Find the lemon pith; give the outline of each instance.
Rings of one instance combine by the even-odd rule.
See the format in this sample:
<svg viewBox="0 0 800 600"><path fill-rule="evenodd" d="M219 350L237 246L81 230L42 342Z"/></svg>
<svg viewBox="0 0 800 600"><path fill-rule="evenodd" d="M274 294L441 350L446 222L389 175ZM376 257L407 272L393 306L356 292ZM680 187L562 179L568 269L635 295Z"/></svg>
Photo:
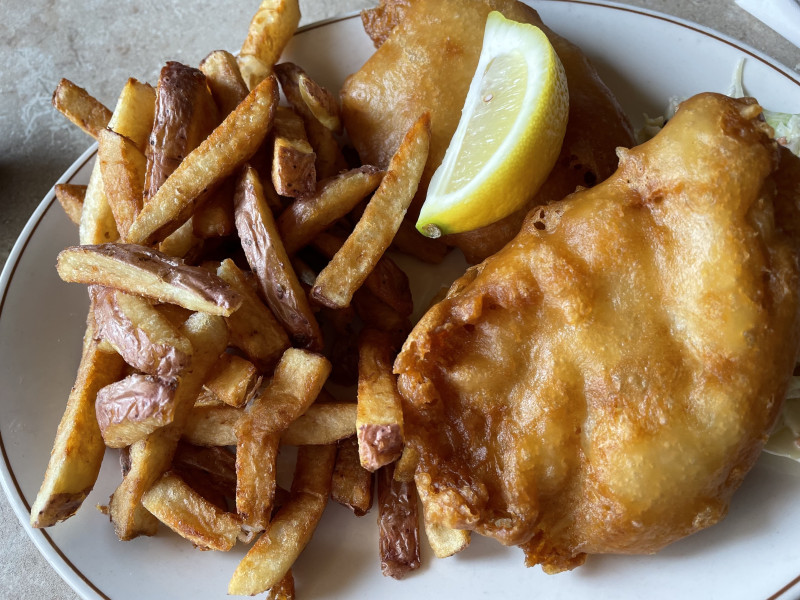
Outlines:
<svg viewBox="0 0 800 600"><path fill-rule="evenodd" d="M468 92L460 121L441 164L433 176L417 224L418 231L430 236L468 231L494 222L521 208L546 179L560 152L568 117L568 93L564 69L545 34L535 26L511 21L495 11L488 16L482 49L477 68Z"/></svg>

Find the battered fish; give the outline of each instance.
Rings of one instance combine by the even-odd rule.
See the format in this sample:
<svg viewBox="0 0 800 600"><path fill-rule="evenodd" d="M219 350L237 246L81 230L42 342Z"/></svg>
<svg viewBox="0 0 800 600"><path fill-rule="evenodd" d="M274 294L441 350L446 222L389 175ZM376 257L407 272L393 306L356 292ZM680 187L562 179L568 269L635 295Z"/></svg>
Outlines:
<svg viewBox="0 0 800 600"><path fill-rule="evenodd" d="M440 163L458 123L466 95L479 59L486 19L491 10L498 10L507 18L536 25L547 34L565 68L570 96L569 122L559 158L548 180L523 209L499 222L472 232L450 236L446 241L461 248L469 262L475 263L498 250L518 232L528 208L560 199L580 186L591 186L609 176L617 166L615 147L633 145L632 130L618 103L579 48L545 27L534 9L514 0L384 0L378 8L364 13L365 28L380 47L360 70L349 77L342 90L343 119L350 138L364 163L385 167L411 123L423 112L430 111L432 119L431 147L428 161L409 216L415 220L427 191L429 180Z"/></svg>
<svg viewBox="0 0 800 600"><path fill-rule="evenodd" d="M685 102L659 135L640 147L619 151L620 167L606 182L530 213L519 235L498 253L468 271L414 328L394 366L403 398L407 442L420 452L416 481L427 518L450 527L474 530L509 545L523 545L527 565L541 564L547 573L575 567L590 553L649 553L723 519L732 495L754 463L779 412L800 344L798 250L788 233L797 231L800 190L796 157L779 151L755 101L704 93Z"/></svg>

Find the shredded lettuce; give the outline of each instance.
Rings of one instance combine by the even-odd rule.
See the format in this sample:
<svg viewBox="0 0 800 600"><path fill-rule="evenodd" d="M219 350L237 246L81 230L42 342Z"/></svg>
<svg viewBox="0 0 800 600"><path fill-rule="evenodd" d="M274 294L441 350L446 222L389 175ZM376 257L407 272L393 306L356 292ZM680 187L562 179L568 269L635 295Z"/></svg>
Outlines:
<svg viewBox="0 0 800 600"><path fill-rule="evenodd" d="M763 109L763 114L766 121L774 130L775 139L796 155L800 157L800 114L782 113ZM651 117L644 113L644 126L636 131L636 138L638 143L643 143L656 135L670 118L674 115L678 105L685 99L672 96L669 101L663 116ZM745 59L741 58L734 69L731 85L726 93L733 98L740 98L747 95L743 85L743 71Z"/></svg>

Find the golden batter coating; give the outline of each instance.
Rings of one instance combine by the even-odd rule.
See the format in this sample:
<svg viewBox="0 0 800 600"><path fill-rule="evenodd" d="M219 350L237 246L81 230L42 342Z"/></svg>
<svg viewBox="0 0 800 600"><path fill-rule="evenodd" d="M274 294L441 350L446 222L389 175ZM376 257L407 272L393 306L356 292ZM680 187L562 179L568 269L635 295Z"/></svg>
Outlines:
<svg viewBox="0 0 800 600"><path fill-rule="evenodd" d="M395 364L404 405L407 442L420 452L416 480L426 515L449 527L470 529L525 549L527 565L541 564L548 573L573 568L590 553L649 553L722 519L732 495L754 463L779 412L800 344L798 252L787 232L796 231L800 193L796 157L779 152L756 102L703 93L685 102L659 135L642 146L620 152L620 168L607 181L530 213L517 237L498 253L468 271L414 328Z"/></svg>
<svg viewBox="0 0 800 600"><path fill-rule="evenodd" d="M415 219L424 200L430 178L441 161L457 126L468 89L478 63L486 20L490 10L498 10L507 18L536 25L546 33L564 66L568 82L570 101L569 122L559 158L548 179L538 193L532 195L525 208L496 223L471 232L449 236L447 242L461 248L469 262L478 262L498 250L516 235L528 210L534 206L559 200L579 186L588 187L608 177L618 165L614 148L633 144L632 130L618 103L579 48L547 28L533 9L515 0L384 0L379 7L364 13L363 19L368 32L379 48L360 70L349 77L342 89L342 115L348 134L364 163L385 167L411 124L422 112L431 112L431 143L428 161L414 202L408 216Z"/></svg>

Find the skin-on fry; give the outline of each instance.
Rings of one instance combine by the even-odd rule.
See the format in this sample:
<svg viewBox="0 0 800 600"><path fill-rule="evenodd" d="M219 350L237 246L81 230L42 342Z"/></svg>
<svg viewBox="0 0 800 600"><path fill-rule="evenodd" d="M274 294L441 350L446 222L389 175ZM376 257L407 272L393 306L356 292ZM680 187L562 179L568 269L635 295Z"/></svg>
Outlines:
<svg viewBox="0 0 800 600"><path fill-rule="evenodd" d="M304 413L316 398L330 373L331 365L324 356L291 347L284 354L277 366L271 380L260 396L256 397L249 406L243 418L239 420L236 430L237 442L236 462L237 476L237 488L236 501L237 511L245 524L256 532L265 529L270 517L275 487L276 458L281 434L291 422Z"/></svg>
<svg viewBox="0 0 800 600"><path fill-rule="evenodd" d="M217 275L239 293L243 299L241 307L226 319L231 333L231 344L244 352L253 363L262 371L270 371L275 365L285 349L290 346L288 335L270 310L261 300L255 291L249 284L245 275L231 259L224 259L217 270Z"/></svg>
<svg viewBox="0 0 800 600"><path fill-rule="evenodd" d="M399 579L403 578L407 573L418 568L420 564L417 497L414 483L396 481L393 476L394 465L387 465L378 472L377 479L379 546L381 569L384 575Z"/></svg>
<svg viewBox="0 0 800 600"><path fill-rule="evenodd" d="M210 550L229 551L235 544L241 527L236 516L226 512L209 502L191 488L180 476L173 472L167 472L143 495L142 500L144 507L163 523L180 535L190 541L202 550Z"/></svg>
<svg viewBox="0 0 800 600"><path fill-rule="evenodd" d="M203 313L195 313L185 322L182 332L189 340L193 348L192 364L183 374L176 389L174 401L174 416L171 423L155 431L142 440L131 445L131 468L112 496L109 508L111 518L118 536L123 541L144 533L153 534L152 523L143 523L141 497L169 467L194 402L209 371L227 346L228 334L224 320L220 317Z"/></svg>
<svg viewBox="0 0 800 600"><path fill-rule="evenodd" d="M220 401L233 407L241 407L249 401L262 379L258 375L258 371L253 363L239 356L227 353L222 355L213 369L209 378L202 388Z"/></svg>
<svg viewBox="0 0 800 600"><path fill-rule="evenodd" d="M143 154L146 150L154 119L156 95L154 88L149 84L140 82L133 78L129 78L122 90L108 125L109 129L131 140Z"/></svg>
<svg viewBox="0 0 800 600"><path fill-rule="evenodd" d="M410 315L413 310L413 301L408 276L389 256L383 255L378 260L375 266L367 276L359 290L366 289L379 299L390 306L402 316ZM332 259L345 243L344 239L324 231L313 239L312 245L326 256Z"/></svg>
<svg viewBox="0 0 800 600"><path fill-rule="evenodd" d="M292 255L310 242L319 234L336 221L348 213L369 194L377 188L384 175L383 171L370 166L366 166L347 171L319 183L315 193L299 198L283 211L277 221L279 230L288 254Z"/></svg>
<svg viewBox="0 0 800 600"><path fill-rule="evenodd" d="M149 244L159 241L176 229L189 218L199 197L207 190L229 175L256 152L270 129L278 99L277 81L273 77L268 77L258 85L220 125L196 148L188 155L168 178L139 214L128 233L128 242Z"/></svg>
<svg viewBox="0 0 800 600"><path fill-rule="evenodd" d="M332 479L331 499L351 509L356 516L362 516L368 512L372 505L373 479L372 473L361 466L359 457L357 440L353 436L339 442L336 461Z"/></svg>
<svg viewBox="0 0 800 600"><path fill-rule="evenodd" d="M247 95L249 90L242 76L234 56L225 50L217 50L212 52L201 61L199 68L206 76L208 85L215 101L221 117L223 118L233 111Z"/></svg>
<svg viewBox="0 0 800 600"><path fill-rule="evenodd" d="M52 97L53 106L67 118L85 132L96 139L99 132L107 127L112 114L110 110L92 96L84 89L67 79L61 79Z"/></svg>
<svg viewBox="0 0 800 600"><path fill-rule="evenodd" d="M161 69L156 93L155 114L152 129L146 151L147 161L146 179L144 184L145 202L155 196L158 190L188 154L204 141L218 123L217 109L206 81L205 75L199 70L171 60Z"/></svg>
<svg viewBox="0 0 800 600"><path fill-rule="evenodd" d="M158 301L177 304L187 309L228 316L242 304L242 296L218 277L204 269L187 265L182 261L147 247L131 244L101 244L68 247L58 255L57 269L62 280L69 282L102 285L115 288L136 295L142 295Z"/></svg>
<svg viewBox="0 0 800 600"><path fill-rule="evenodd" d="M247 35L240 51L240 56L252 55L259 59L269 70L279 58L284 48L293 35L299 23L300 17L300 10L298 0L262 0L250 23Z"/></svg>
<svg viewBox="0 0 800 600"><path fill-rule="evenodd" d="M340 108L335 96L328 90L319 85L305 73L301 73L298 78L298 88L301 97L307 107L318 121L333 132L338 134L342 132L342 125L340 115Z"/></svg>
<svg viewBox="0 0 800 600"><path fill-rule="evenodd" d="M356 423L361 465L366 469L373 472L379 468L398 459L403 449L403 426L402 399L397 389L396 378L392 371L393 360L396 354L390 334L376 330L366 329L361 334L359 341L358 410Z"/></svg>
<svg viewBox="0 0 800 600"><path fill-rule="evenodd" d="M373 196L353 232L331 261L319 274L311 294L314 299L320 303L334 308L348 306L354 292L359 288L390 244L416 191L427 157L430 139L430 116L426 113L413 124L390 162L388 170L380 186Z"/></svg>
<svg viewBox="0 0 800 600"><path fill-rule="evenodd" d="M91 307L76 381L70 393L66 408L59 425L43 482L31 508L30 525L37 528L48 527L73 515L94 486L102 461L105 449L95 415L94 403L97 392L104 386L116 380L120 375L124 366L122 358L115 353L107 353L100 350L94 334L94 320Z"/></svg>
<svg viewBox="0 0 800 600"><path fill-rule="evenodd" d="M112 210L107 200L99 161L95 161L89 180L86 193L84 199L79 227L79 240L81 244L99 244L118 241L119 236Z"/></svg>
<svg viewBox="0 0 800 600"><path fill-rule="evenodd" d="M305 292L299 282L284 247L271 211L267 205L259 177L254 168L247 166L244 171L234 198L235 223L247 261L258 280L261 291L269 307L287 331L295 345L315 351L322 350L322 334Z"/></svg>
<svg viewBox="0 0 800 600"><path fill-rule="evenodd" d="M113 214L117 229L123 238L142 206L144 185L147 162L145 156L131 140L109 129L99 132L97 159L99 163L107 201Z"/></svg>
<svg viewBox="0 0 800 600"><path fill-rule="evenodd" d="M302 118L304 122L309 141L316 155L316 170L318 179L325 179L334 175L347 167L346 162L339 146L331 130L320 122L304 101L299 88L300 77L305 74L303 70L295 64L287 62L275 65L274 71L279 80L285 95L290 104Z"/></svg>
<svg viewBox="0 0 800 600"><path fill-rule="evenodd" d="M71 221L77 225L80 225L81 215L84 200L86 193L87 186L83 185L67 184L56 184L54 190L56 198Z"/></svg>
<svg viewBox="0 0 800 600"><path fill-rule="evenodd" d="M285 107L278 107L271 136L272 140L273 157L271 177L276 192L280 195L290 197L299 197L313 192L316 185L315 154L307 139L302 119L292 109Z"/></svg>
<svg viewBox="0 0 800 600"><path fill-rule="evenodd" d="M278 512L270 523L267 531L260 537L237 567L229 584L228 593L236 595L252 595L260 593L278 584L310 540L314 530L321 517L330 494L332 473L337 449L332 446L304 446L298 449L297 462L289 501Z"/></svg>
<svg viewBox="0 0 800 600"><path fill-rule="evenodd" d="M158 428L171 422L174 415L174 394L177 383L156 379L151 376L135 373L121 380L105 386L98 392L95 407L98 424L106 446L116 448L129 446L145 437Z"/></svg>
<svg viewBox="0 0 800 600"><path fill-rule="evenodd" d="M141 371L165 380L176 380L192 361L192 347L187 338L154 306L143 298L110 288L93 285L89 287L89 293L94 301L94 316L96 325L95 336L108 342L121 357L130 365Z"/></svg>

